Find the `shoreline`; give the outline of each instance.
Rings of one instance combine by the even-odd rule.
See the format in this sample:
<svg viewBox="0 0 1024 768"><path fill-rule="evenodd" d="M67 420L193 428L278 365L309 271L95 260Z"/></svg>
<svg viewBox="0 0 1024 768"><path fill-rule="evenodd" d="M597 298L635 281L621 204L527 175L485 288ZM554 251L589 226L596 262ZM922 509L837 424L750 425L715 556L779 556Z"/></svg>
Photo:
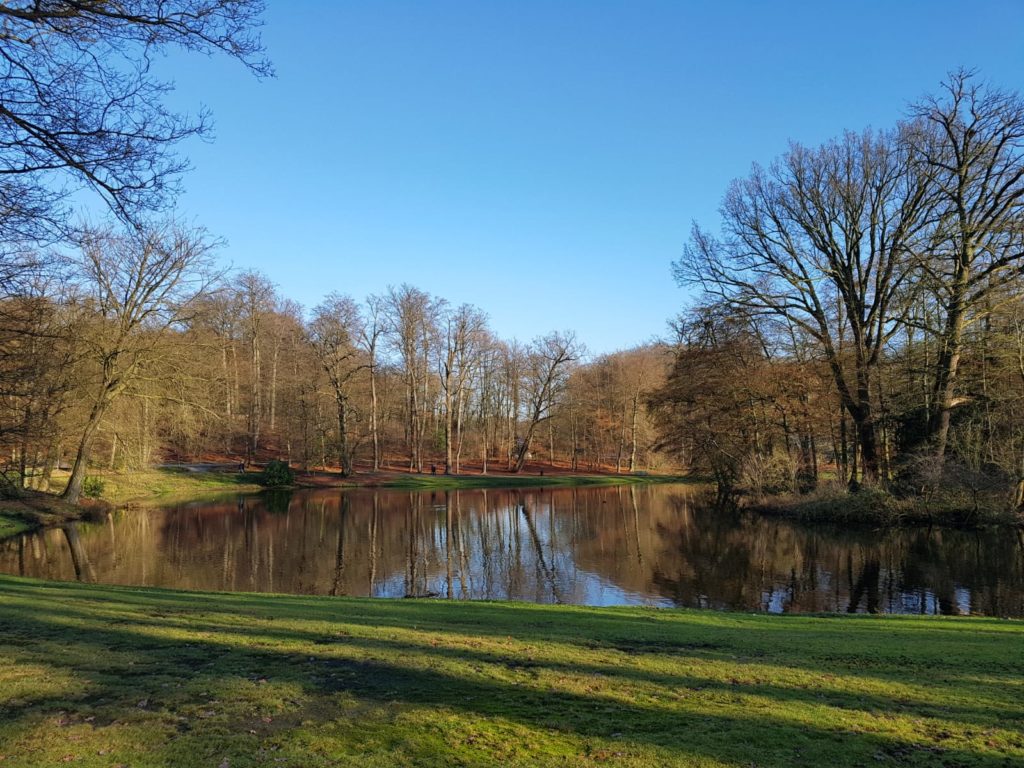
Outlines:
<svg viewBox="0 0 1024 768"><path fill-rule="evenodd" d="M763 516L782 519L801 524L830 525L842 528L865 527L888 529L934 527L967 530L986 528L998 528L1019 529L1024 527L1024 515L991 505L973 507L947 499L931 500L917 497L901 498L879 489L865 489L855 492L823 488L804 495L792 493L765 496L759 499L743 499L741 509Z"/></svg>
<svg viewBox="0 0 1024 768"><path fill-rule="evenodd" d="M166 504L181 500L198 501L228 494L252 494L273 490L285 491L369 488L385 490L438 491L488 489L591 487L674 483L694 485L702 481L690 477L669 475L575 474L561 473L543 474L435 475L392 471L366 472L347 477L323 471L305 475L297 474L295 483L289 486L267 487L259 485L259 472L223 471L219 469L191 470L187 465L130 472L100 472L95 475L105 487L99 498L84 498L76 505L69 504L53 493L24 489L20 498L0 500L0 539L38 529L57 526L103 513L112 509Z"/></svg>

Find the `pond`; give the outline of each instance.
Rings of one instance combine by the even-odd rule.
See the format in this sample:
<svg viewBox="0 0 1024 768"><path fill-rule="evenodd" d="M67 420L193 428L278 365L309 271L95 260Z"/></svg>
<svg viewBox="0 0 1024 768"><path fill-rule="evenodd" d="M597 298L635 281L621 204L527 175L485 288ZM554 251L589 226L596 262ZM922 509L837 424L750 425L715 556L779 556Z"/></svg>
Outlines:
<svg viewBox="0 0 1024 768"><path fill-rule="evenodd" d="M892 612L1024 616L1024 544L1019 530L965 531L938 529L836 531L715 509L694 488L672 485L644 485L632 487L467 490L444 492L355 489L271 493L111 513L105 520L27 534L0 542L0 572L41 578L189 589L359 596L521 600L550 603L674 606L778 612Z"/></svg>

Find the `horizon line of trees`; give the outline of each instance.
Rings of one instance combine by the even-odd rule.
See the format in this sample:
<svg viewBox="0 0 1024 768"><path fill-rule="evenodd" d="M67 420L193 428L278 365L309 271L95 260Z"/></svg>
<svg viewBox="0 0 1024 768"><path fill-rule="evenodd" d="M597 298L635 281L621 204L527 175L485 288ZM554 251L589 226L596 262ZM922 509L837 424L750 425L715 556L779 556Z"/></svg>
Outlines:
<svg viewBox="0 0 1024 768"><path fill-rule="evenodd" d="M251 270L230 276L216 273L212 259L213 242L201 232L169 224L144 236L128 237L111 229L92 231L78 257L52 267L27 289L0 302L0 434L5 482L14 487L48 489L57 466L72 467L66 498L77 498L89 467L142 467L172 457L223 456L244 461L279 457L305 468L334 466L349 476L359 461L370 471L386 466L457 473L468 465L520 472L533 457L574 469L608 467L630 472L663 464L653 448L656 438L645 402L664 380L670 358L662 345L648 345L583 361L585 351L572 332L553 332L526 344L497 338L480 308L454 304L405 284L359 301L334 292L307 313L279 294L267 277Z"/></svg>

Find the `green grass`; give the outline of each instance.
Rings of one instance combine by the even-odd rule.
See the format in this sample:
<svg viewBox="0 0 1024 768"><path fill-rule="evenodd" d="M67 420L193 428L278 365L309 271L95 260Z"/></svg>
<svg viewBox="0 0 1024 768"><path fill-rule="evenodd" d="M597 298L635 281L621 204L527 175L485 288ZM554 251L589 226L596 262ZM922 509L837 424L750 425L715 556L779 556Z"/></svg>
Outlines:
<svg viewBox="0 0 1024 768"><path fill-rule="evenodd" d="M708 612L199 593L47 583L0 576L0 754L9 766L306 766L1007 766L1024 764L1024 622L979 618L765 616Z"/></svg>
<svg viewBox="0 0 1024 768"><path fill-rule="evenodd" d="M131 503L162 502L177 498L199 498L226 493L253 492L263 489L256 483L257 473L192 472L178 469L145 469L147 470L95 473L102 481L104 486L101 498L115 505Z"/></svg>
<svg viewBox="0 0 1024 768"><path fill-rule="evenodd" d="M377 487L400 489L459 489L492 488L556 487L595 486L607 486L654 483L680 483L697 482L692 478L686 477L653 475L449 475L404 475L398 478L385 480L375 484Z"/></svg>
<svg viewBox="0 0 1024 768"><path fill-rule="evenodd" d="M79 505L68 504L57 495L67 483L67 476L54 478L53 491L46 493L26 489L20 499L0 500L0 540L42 526L51 526L85 517L114 505L164 503L175 500L213 498L221 495L253 492L264 490L256 482L256 475L252 473L189 472L184 470L152 469L147 470L116 472L98 472L93 475L102 479L103 489L100 500L82 499Z"/></svg>

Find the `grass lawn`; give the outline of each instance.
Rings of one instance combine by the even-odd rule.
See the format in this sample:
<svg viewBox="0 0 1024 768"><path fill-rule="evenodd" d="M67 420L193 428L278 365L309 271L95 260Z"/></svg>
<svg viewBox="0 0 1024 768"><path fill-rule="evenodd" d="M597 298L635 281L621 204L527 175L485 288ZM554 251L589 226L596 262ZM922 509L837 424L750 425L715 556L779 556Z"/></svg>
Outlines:
<svg viewBox="0 0 1024 768"><path fill-rule="evenodd" d="M191 472L186 470L153 468L144 470L94 473L103 481L104 487L101 498L116 505L132 502L165 501L177 498L199 498L220 493L254 492L263 489L256 482L257 474L251 473Z"/></svg>
<svg viewBox="0 0 1024 768"><path fill-rule="evenodd" d="M1024 764L1024 622L979 618L765 616L708 612L199 593L47 583L0 576L0 750L3 766L296 766L821 766L1007 766Z"/></svg>
<svg viewBox="0 0 1024 768"><path fill-rule="evenodd" d="M248 472L191 471L174 468L150 468L146 469L111 471L99 470L90 472L88 476L97 478L104 484L100 499L115 505L134 503L161 502L179 499L199 499L224 493L255 492L264 489L257 483L258 473ZM52 485L53 493L60 493L66 485L68 478L67 473L55 474Z"/></svg>

